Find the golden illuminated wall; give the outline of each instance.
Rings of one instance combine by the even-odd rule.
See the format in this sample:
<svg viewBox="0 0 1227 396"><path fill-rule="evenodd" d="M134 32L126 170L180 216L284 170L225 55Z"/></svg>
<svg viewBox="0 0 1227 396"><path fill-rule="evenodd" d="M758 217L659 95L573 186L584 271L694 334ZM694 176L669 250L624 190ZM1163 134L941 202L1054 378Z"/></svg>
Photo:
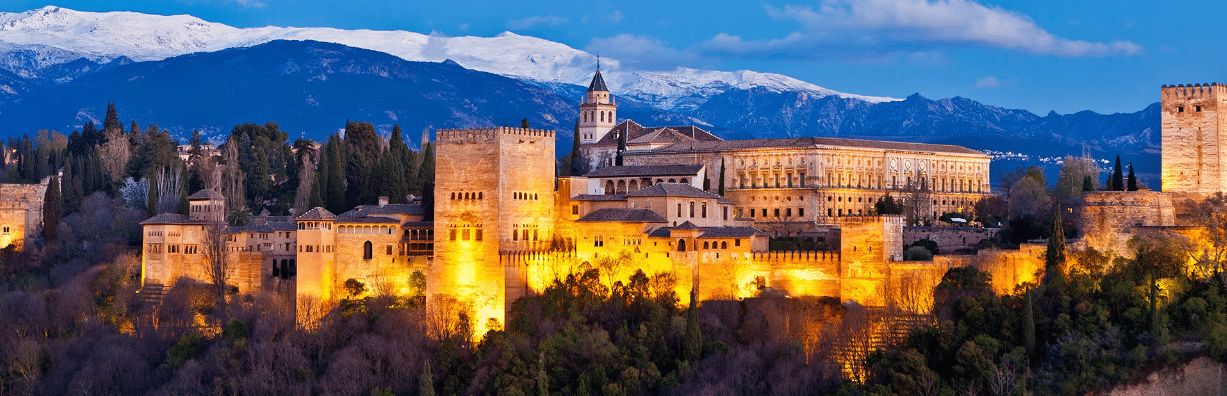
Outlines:
<svg viewBox="0 0 1227 396"><path fill-rule="evenodd" d="M305 299L317 302L326 302L341 297L334 294L336 278L334 274L335 267L336 245L334 229L335 225L332 221L324 220L298 220L297 240L298 250L297 255L296 292L299 300Z"/></svg>
<svg viewBox="0 0 1227 396"><path fill-rule="evenodd" d="M554 135L552 131L501 127L437 131L435 207L435 256L428 273L428 299L456 299L469 308L476 334L484 334L490 319L505 324L505 312L508 302L506 269L500 259L499 251L534 251L549 248L554 224Z"/></svg>
<svg viewBox="0 0 1227 396"><path fill-rule="evenodd" d="M1227 177L1227 141L1224 133L1227 129L1227 119L1219 115L1221 103L1227 96L1227 86L1218 83L1171 86L1162 86L1161 93L1162 152L1161 157L1162 191L1169 192L1211 193L1224 190Z"/></svg>
<svg viewBox="0 0 1227 396"><path fill-rule="evenodd" d="M0 184L0 248L13 244L19 251L31 240L40 236L42 231L41 227L43 219L43 201L50 178L44 178L41 183L33 184Z"/></svg>
<svg viewBox="0 0 1227 396"><path fill-rule="evenodd" d="M841 271L840 298L844 301L854 300L865 306L884 306L886 302L885 293L888 260L902 260L902 217L893 215L885 216L854 216L837 218L841 229Z"/></svg>
<svg viewBox="0 0 1227 396"><path fill-rule="evenodd" d="M399 222L373 223L347 223L345 218L338 218L335 232L336 252L333 256L335 265L332 286L335 294L346 293L344 284L349 278L363 283L371 294L396 294L413 270L410 258L402 256L399 244L401 237L401 228ZM366 259L365 244L371 242L371 257Z"/></svg>

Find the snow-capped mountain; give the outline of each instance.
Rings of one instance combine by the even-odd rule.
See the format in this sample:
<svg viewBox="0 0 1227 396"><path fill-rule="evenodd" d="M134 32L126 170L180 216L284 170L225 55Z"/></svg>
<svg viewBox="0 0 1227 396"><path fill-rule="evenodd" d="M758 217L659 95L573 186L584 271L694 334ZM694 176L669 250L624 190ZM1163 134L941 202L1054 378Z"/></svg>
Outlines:
<svg viewBox="0 0 1227 396"><path fill-rule="evenodd" d="M275 40L314 40L383 52L411 61L439 62L449 58L467 68L542 83L586 84L596 66L596 56L557 42L506 32L494 37L446 37L403 31L387 31L281 27L239 28L207 21L188 15L163 16L129 12L83 12L52 6L19 13L0 13L0 68L25 77L35 76L46 67L84 58L100 63L123 57L136 61L154 61L185 54L257 45ZM602 59L602 68L611 89L615 94L636 98L660 108L695 108L708 98L731 89L764 88L773 92L803 92L817 97L832 96L857 99L872 103L896 100L891 98L841 93L783 75L742 70L731 72L681 68L671 71L645 71L623 66L615 59Z"/></svg>

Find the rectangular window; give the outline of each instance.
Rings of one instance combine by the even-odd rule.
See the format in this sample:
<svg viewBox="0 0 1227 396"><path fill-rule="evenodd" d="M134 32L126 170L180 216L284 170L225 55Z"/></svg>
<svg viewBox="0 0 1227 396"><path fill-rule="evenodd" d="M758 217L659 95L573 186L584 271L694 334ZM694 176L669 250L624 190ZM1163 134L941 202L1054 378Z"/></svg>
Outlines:
<svg viewBox="0 0 1227 396"><path fill-rule="evenodd" d="M707 218L707 207L706 203L703 203L702 206L701 210L701 214L703 218Z"/></svg>
<svg viewBox="0 0 1227 396"><path fill-rule="evenodd" d="M804 217L804 208L798 208L798 216L800 217Z"/></svg>
<svg viewBox="0 0 1227 396"><path fill-rule="evenodd" d="M538 241L538 231L539 230L535 229L533 231L533 241Z"/></svg>
<svg viewBox="0 0 1227 396"><path fill-rule="evenodd" d="M483 231L482 229L479 229L475 230L475 240L478 241L482 241L483 239Z"/></svg>
<svg viewBox="0 0 1227 396"><path fill-rule="evenodd" d="M523 231L522 229L522 239L526 241L530 240L529 239L529 231L528 229L524 229Z"/></svg>
<svg viewBox="0 0 1227 396"><path fill-rule="evenodd" d="M677 217L681 217L682 215L682 205L683 204L679 203L677 205Z"/></svg>
<svg viewBox="0 0 1227 396"><path fill-rule="evenodd" d="M722 208L723 214L723 220L728 220L728 208L727 206L723 206Z"/></svg>
<svg viewBox="0 0 1227 396"><path fill-rule="evenodd" d="M778 218L779 216L780 218L780 209L777 208L773 210L774 216Z"/></svg>
<svg viewBox="0 0 1227 396"><path fill-rule="evenodd" d="M579 211L578 205L573 205L572 208L572 214L574 215L578 215Z"/></svg>
<svg viewBox="0 0 1227 396"><path fill-rule="evenodd" d="M386 245L386 255L392 255L393 253L393 249L392 245Z"/></svg>
<svg viewBox="0 0 1227 396"><path fill-rule="evenodd" d="M735 242L735 246L741 246L741 239L736 239Z"/></svg>
<svg viewBox="0 0 1227 396"><path fill-rule="evenodd" d="M762 217L767 217L768 215L768 209L764 208L762 210Z"/></svg>
<svg viewBox="0 0 1227 396"><path fill-rule="evenodd" d="M457 232L455 229L451 229L450 231L449 229L449 240L453 241L457 240Z"/></svg>
<svg viewBox="0 0 1227 396"><path fill-rule="evenodd" d="M755 214L756 211L755 210L751 208L749 211L750 217L752 218L756 217Z"/></svg>
<svg viewBox="0 0 1227 396"><path fill-rule="evenodd" d="M518 241L519 239L519 231L517 230L513 230L512 233L513 241Z"/></svg>
<svg viewBox="0 0 1227 396"><path fill-rule="evenodd" d="M792 210L793 209L790 208L786 209L786 217L792 217Z"/></svg>

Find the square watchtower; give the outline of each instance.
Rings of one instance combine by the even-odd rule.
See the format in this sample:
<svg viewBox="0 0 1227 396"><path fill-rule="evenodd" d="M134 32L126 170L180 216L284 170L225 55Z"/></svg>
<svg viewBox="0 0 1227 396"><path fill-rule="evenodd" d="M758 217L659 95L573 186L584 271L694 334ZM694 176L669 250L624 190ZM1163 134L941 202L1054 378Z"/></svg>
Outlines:
<svg viewBox="0 0 1227 396"><path fill-rule="evenodd" d="M1227 85L1214 83L1204 84L1162 86L1161 91L1162 147L1161 162L1162 190L1166 192L1206 194L1227 190L1227 119L1218 113L1227 107Z"/></svg>

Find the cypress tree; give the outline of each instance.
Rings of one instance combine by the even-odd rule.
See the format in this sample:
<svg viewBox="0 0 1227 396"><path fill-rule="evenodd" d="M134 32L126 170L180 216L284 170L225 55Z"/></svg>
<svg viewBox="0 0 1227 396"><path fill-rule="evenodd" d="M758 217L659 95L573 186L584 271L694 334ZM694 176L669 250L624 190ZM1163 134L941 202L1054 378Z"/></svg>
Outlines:
<svg viewBox="0 0 1227 396"><path fill-rule="evenodd" d="M523 118L521 121L521 125L520 127L524 129L529 129L530 127L527 118Z"/></svg>
<svg viewBox="0 0 1227 396"><path fill-rule="evenodd" d="M428 361L423 364L423 371L419 380L419 396L435 396L434 387L434 382L431 370L430 364Z"/></svg>
<svg viewBox="0 0 1227 396"><path fill-rule="evenodd" d="M1029 286L1025 292L1024 321L1023 336L1025 349L1028 357L1035 360L1036 346L1036 333L1034 313L1033 292Z"/></svg>
<svg viewBox="0 0 1227 396"><path fill-rule="evenodd" d="M51 176L44 196L43 219L44 228L43 232L45 240L49 242L54 240L56 236L56 232L62 216L62 201L61 197L60 184L57 176Z"/></svg>
<svg viewBox="0 0 1227 396"><path fill-rule="evenodd" d="M1111 191L1124 191L1125 189L1124 181L1121 163L1119 155L1117 155L1116 158L1113 172L1111 182Z"/></svg>
<svg viewBox="0 0 1227 396"><path fill-rule="evenodd" d="M544 364L544 352L539 352L539 357L537 378L538 392L539 396L548 396L548 376L547 376Z"/></svg>
<svg viewBox="0 0 1227 396"><path fill-rule="evenodd" d="M147 218L155 216L159 214L158 209L159 192L157 187L157 178L150 175L147 193L147 211L146 216Z"/></svg>
<svg viewBox="0 0 1227 396"><path fill-rule="evenodd" d="M690 306L688 307L685 328L684 351L684 360L691 362L696 361L701 357L702 347L702 343L697 314L697 299L696 290L693 286L690 295Z"/></svg>
<svg viewBox="0 0 1227 396"><path fill-rule="evenodd" d="M1085 175L1083 179L1082 188L1082 192L1094 191L1093 181L1090 175Z"/></svg>
<svg viewBox="0 0 1227 396"><path fill-rule="evenodd" d="M722 157L719 177L718 186L718 195L724 196L725 192L725 180L726 174L725 162Z"/></svg>
<svg viewBox="0 0 1227 396"><path fill-rule="evenodd" d="M570 163L570 174L573 176L581 176L587 172L587 164L583 156L581 149L581 138L579 130L579 119L576 119L574 126L574 134Z"/></svg>
<svg viewBox="0 0 1227 396"><path fill-rule="evenodd" d="M1133 163L1129 163L1128 166L1127 187L1127 191L1138 191L1137 181L1132 164Z"/></svg>
<svg viewBox="0 0 1227 396"><path fill-rule="evenodd" d="M618 133L618 145L615 163L616 166L623 166L623 152L626 151L626 140L625 133Z"/></svg>
<svg viewBox="0 0 1227 396"><path fill-rule="evenodd" d="M1062 283L1064 279L1063 270L1066 260L1065 241L1063 230L1062 217L1059 205L1054 216L1053 231L1052 236L1049 238L1046 251L1046 260L1044 280L1045 284L1058 283Z"/></svg>
<svg viewBox="0 0 1227 396"><path fill-rule="evenodd" d="M340 213L347 210L346 193L346 179L345 175L346 167L343 142L337 134L333 134L328 143L328 153L329 169L326 198L326 208L334 213Z"/></svg>

